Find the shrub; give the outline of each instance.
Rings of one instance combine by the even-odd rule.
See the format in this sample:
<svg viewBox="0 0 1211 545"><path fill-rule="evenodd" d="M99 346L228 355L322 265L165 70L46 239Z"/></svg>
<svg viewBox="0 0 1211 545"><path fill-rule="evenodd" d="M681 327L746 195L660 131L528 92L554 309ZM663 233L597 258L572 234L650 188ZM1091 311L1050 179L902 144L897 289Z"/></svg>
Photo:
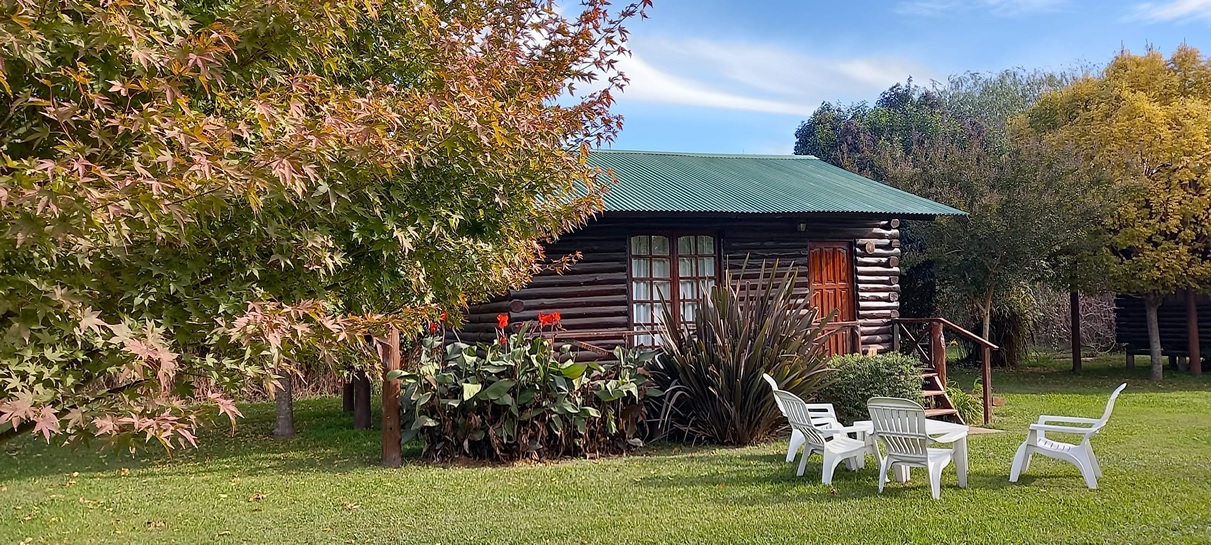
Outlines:
<svg viewBox="0 0 1211 545"><path fill-rule="evenodd" d="M503 343L475 346L454 342L442 349L438 339L427 339L418 373L393 372L402 380L401 421L404 443L416 439L423 441L423 457L439 461L461 456L494 461L556 458L561 456L614 454L643 443L637 437L644 399L661 393L651 387L644 366L652 358L649 352L615 350L616 363L577 362L566 344L557 352L546 338L534 335L527 324L519 332L502 339Z"/></svg>
<svg viewBox="0 0 1211 545"><path fill-rule="evenodd" d="M855 421L868 419L867 402L871 397L885 396L911 399L920 402L922 398L922 377L915 360L906 355L898 353L886 353L873 356L854 354L836 356L828 363L837 371L830 376L829 381L820 391L818 397L820 401L832 403L837 411L838 418L844 423L849 424Z"/></svg>
<svg viewBox="0 0 1211 545"><path fill-rule="evenodd" d="M948 383L946 389L947 396L948 396L964 422L971 424L982 422L983 416L983 403L981 398L955 385Z"/></svg>
<svg viewBox="0 0 1211 545"><path fill-rule="evenodd" d="M655 363L652 374L657 386L666 391L662 402L652 403L659 432L668 438L732 445L746 445L764 441L786 424L761 374L770 373L783 389L808 398L814 393L827 369L822 332L827 319L817 325L817 310L810 306L808 295L794 292L796 275L792 269L780 270L776 264L750 272L747 263L741 271L729 271L727 284L712 287L701 303L692 322L661 331L664 353ZM663 323L673 323L667 307Z"/></svg>

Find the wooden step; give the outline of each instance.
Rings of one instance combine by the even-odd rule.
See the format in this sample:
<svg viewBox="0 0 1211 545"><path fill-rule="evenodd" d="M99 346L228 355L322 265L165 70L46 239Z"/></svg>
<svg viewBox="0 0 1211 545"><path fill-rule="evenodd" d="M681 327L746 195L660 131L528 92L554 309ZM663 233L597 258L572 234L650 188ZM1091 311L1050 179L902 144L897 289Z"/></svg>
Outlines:
<svg viewBox="0 0 1211 545"><path fill-rule="evenodd" d="M945 390L923 390L923 397L929 397L940 396L945 394Z"/></svg>
<svg viewBox="0 0 1211 545"><path fill-rule="evenodd" d="M938 373L934 372L922 372L922 377L924 378L928 378L939 377Z"/></svg>
<svg viewBox="0 0 1211 545"><path fill-rule="evenodd" d="M958 415L958 410L951 408L934 408L932 409L925 409L925 414L927 418L939 416L952 415Z"/></svg>

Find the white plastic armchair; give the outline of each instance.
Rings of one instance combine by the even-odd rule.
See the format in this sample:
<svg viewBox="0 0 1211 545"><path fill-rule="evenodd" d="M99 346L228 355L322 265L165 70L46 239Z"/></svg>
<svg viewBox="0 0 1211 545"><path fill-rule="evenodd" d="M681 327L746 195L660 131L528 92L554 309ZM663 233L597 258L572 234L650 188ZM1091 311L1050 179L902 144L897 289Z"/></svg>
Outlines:
<svg viewBox="0 0 1211 545"><path fill-rule="evenodd" d="M803 403L810 415L811 423L818 429L834 432L843 428L836 415L833 405L828 403ZM786 462L791 464L805 443L805 438L801 432L792 427L792 433L786 457ZM773 391L780 391L779 385L773 377L764 372L763 377ZM780 411L784 416L788 416L787 411L783 404L782 400L775 396L776 403Z"/></svg>
<svg viewBox="0 0 1211 545"><path fill-rule="evenodd" d="M931 488L931 494L934 499L940 499L940 483L942 470L954 460L953 449L929 448L935 441L927 432L926 414L922 405L911 400L896 398L876 397L868 400L868 410L872 421L874 438L882 442L888 451L886 457L877 452L880 462L879 493L883 491L886 483L888 470L897 464L908 467L922 467L928 470Z"/></svg>
<svg viewBox="0 0 1211 545"><path fill-rule="evenodd" d="M1021 474L1029 468L1031 456L1036 453L1055 459L1070 462L1078 467L1089 489L1097 489L1097 478L1103 474L1089 440L1105 426L1113 410L1116 399L1127 386L1124 382L1111 394L1101 419L1046 415L1040 416L1037 423L1030 425L1027 438L1017 451L1011 468L1010 481L1017 482ZM1081 435L1081 441L1076 444L1057 441L1046 436L1047 432Z"/></svg>
<svg viewBox="0 0 1211 545"><path fill-rule="evenodd" d="M800 398L786 391L775 389L774 394L785 414L793 430L798 431L804 439L804 451L796 473L799 477L804 474L807 462L813 452L820 452L823 458L821 482L830 485L837 465L846 460L855 460L849 466L851 470L855 470L862 464L856 463L872 450L870 443L848 437L846 433L853 430L844 427L828 430L818 429L812 422L813 418L806 404Z"/></svg>

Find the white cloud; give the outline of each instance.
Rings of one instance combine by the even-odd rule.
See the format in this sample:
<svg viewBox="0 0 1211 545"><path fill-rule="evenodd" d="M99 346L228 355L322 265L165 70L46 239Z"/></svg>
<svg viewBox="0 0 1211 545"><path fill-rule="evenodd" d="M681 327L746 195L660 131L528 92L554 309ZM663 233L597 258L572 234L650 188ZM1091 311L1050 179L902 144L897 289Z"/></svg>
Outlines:
<svg viewBox="0 0 1211 545"><path fill-rule="evenodd" d="M870 99L894 83L911 76L926 82L931 74L921 65L908 60L889 57L829 58L802 54L772 45L725 42L696 39L683 41L661 40L631 42L634 57L620 61L620 67L631 80L620 99L658 103L807 116L825 100L851 100Z"/></svg>
<svg viewBox="0 0 1211 545"><path fill-rule="evenodd" d="M1062 8L1068 0L978 0L974 1L960 0L907 0L899 3L896 7L895 12L906 15L939 16L975 9L987 11L994 15L1008 17L1037 13L1052 12Z"/></svg>
<svg viewBox="0 0 1211 545"><path fill-rule="evenodd" d="M1170 21L1181 19L1204 19L1211 18L1211 0L1173 0L1166 3L1141 3L1136 8L1137 17L1153 22Z"/></svg>

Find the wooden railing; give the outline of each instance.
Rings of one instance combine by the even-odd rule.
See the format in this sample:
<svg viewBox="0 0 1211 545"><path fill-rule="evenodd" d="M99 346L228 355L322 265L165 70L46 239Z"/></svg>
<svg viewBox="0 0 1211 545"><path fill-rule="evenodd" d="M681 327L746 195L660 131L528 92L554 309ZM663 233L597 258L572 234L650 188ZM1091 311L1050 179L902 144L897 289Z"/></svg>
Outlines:
<svg viewBox="0 0 1211 545"><path fill-rule="evenodd" d="M823 329L826 344L832 354L862 353L862 348L859 321L834 321L825 325Z"/></svg>
<svg viewBox="0 0 1211 545"><path fill-rule="evenodd" d="M991 351L999 349L996 345L944 318L898 318L893 321L893 351L907 352L917 356L926 365L931 366L938 375L942 385L947 384L947 367L945 329L949 329L960 336L973 342L979 347L981 354L981 370L983 417L985 426L990 423L992 415L991 374ZM912 325L920 328L914 331Z"/></svg>

